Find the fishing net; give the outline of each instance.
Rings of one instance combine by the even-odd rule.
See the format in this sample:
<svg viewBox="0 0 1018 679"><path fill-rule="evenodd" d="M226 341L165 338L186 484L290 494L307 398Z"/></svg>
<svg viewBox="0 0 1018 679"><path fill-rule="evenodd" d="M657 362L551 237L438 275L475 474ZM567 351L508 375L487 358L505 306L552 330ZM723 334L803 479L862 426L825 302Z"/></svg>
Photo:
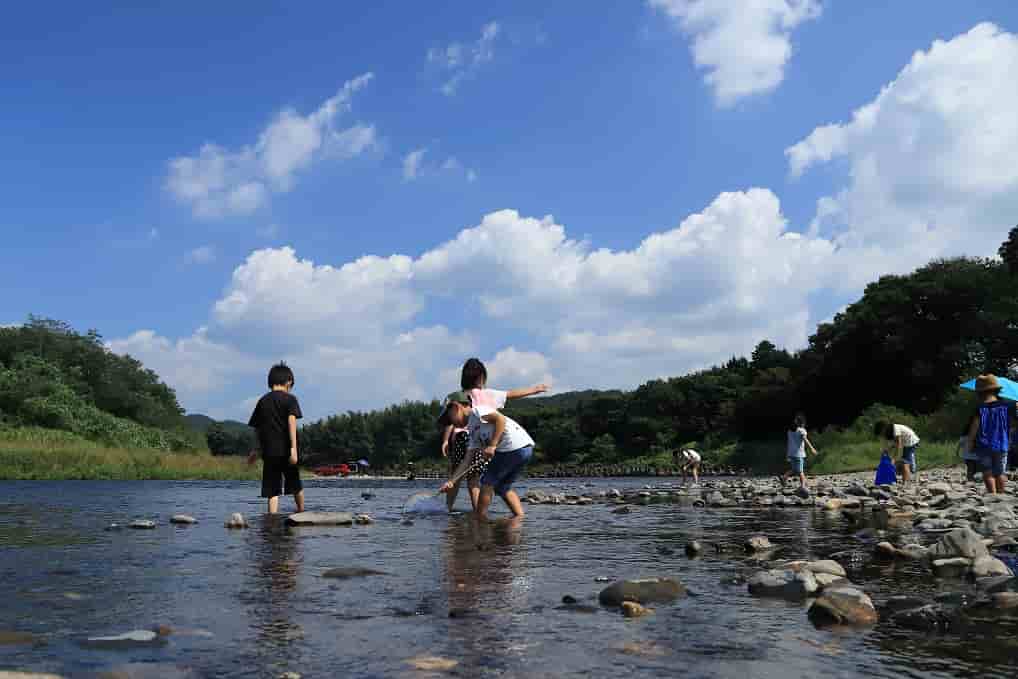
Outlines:
<svg viewBox="0 0 1018 679"><path fill-rule="evenodd" d="M408 514L444 514L448 513L445 496L437 496L433 493L417 493L410 497L404 507L403 513Z"/></svg>

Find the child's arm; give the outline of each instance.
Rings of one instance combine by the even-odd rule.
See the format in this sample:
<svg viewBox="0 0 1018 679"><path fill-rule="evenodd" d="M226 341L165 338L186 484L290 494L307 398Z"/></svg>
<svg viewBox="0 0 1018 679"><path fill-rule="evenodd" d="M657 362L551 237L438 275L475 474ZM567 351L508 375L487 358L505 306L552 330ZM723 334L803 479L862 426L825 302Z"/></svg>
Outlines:
<svg viewBox="0 0 1018 679"><path fill-rule="evenodd" d="M815 457L819 455L816 449L808 438L805 434L803 438L805 444Z"/></svg>
<svg viewBox="0 0 1018 679"><path fill-rule="evenodd" d="M298 460L297 439L297 419L295 415L290 415L288 418L288 426L291 445L290 456L290 464L296 465Z"/></svg>
<svg viewBox="0 0 1018 679"><path fill-rule="evenodd" d="M980 418L973 416L970 423L968 437L968 447L969 451L974 451L976 448L976 444L979 432L980 424Z"/></svg>
<svg viewBox="0 0 1018 679"><path fill-rule="evenodd" d="M480 418L485 422L493 425L493 430L492 437L488 445L483 451L484 456L490 458L494 456L498 444L505 430L505 419L503 415L496 410Z"/></svg>
<svg viewBox="0 0 1018 679"><path fill-rule="evenodd" d="M247 462L249 465L253 465L256 461L258 456L259 456L260 452L257 445L248 453Z"/></svg>
<svg viewBox="0 0 1018 679"><path fill-rule="evenodd" d="M546 392L549 388L548 385L542 383L530 387L518 389L512 389L507 392L506 397L508 400L522 398Z"/></svg>
<svg viewBox="0 0 1018 679"><path fill-rule="evenodd" d="M454 428L453 425L449 424L444 428L443 432L441 450L443 458L448 456L448 449L451 436Z"/></svg>
<svg viewBox="0 0 1018 679"><path fill-rule="evenodd" d="M469 450L467 455L466 454L458 467L447 481L440 487L439 492L444 493L450 491L455 484L454 479L461 476L473 462L473 456Z"/></svg>

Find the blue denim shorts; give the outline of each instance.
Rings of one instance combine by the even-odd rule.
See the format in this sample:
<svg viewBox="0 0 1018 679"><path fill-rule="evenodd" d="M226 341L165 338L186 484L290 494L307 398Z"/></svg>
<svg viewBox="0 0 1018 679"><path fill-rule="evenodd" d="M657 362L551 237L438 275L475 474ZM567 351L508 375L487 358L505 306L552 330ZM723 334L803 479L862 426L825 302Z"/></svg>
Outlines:
<svg viewBox="0 0 1018 679"><path fill-rule="evenodd" d="M984 450L981 453L981 461L984 472L988 472L993 476L1002 476L1006 473L1007 463L1007 452Z"/></svg>
<svg viewBox="0 0 1018 679"><path fill-rule="evenodd" d="M533 446L527 446L516 450L507 452L496 452L481 478L481 485L486 486L492 486L497 494L501 496L508 492L522 470L533 455Z"/></svg>
<svg viewBox="0 0 1018 679"><path fill-rule="evenodd" d="M903 462L909 465L910 469L913 474L917 473L916 451L919 446L903 447L902 454L902 458Z"/></svg>
<svg viewBox="0 0 1018 679"><path fill-rule="evenodd" d="M788 458L792 473L799 474L804 473L805 462L805 458Z"/></svg>

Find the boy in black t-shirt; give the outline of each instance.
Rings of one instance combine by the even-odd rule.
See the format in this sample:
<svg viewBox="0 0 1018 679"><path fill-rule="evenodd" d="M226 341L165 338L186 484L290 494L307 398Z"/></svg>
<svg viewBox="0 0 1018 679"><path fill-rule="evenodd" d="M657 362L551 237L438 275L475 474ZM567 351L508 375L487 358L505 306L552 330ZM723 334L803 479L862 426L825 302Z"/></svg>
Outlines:
<svg viewBox="0 0 1018 679"><path fill-rule="evenodd" d="M249 421L249 425L257 430L257 438L263 461L263 471L261 496L268 499L268 513L273 514L278 513L278 502L280 494L293 494L298 512L304 512L304 495L297 465L297 421L302 415L297 398L288 392L294 387L294 376L292 370L282 362L271 367L268 377L269 392L258 401ZM248 462L253 464L258 452L257 448L251 452Z"/></svg>

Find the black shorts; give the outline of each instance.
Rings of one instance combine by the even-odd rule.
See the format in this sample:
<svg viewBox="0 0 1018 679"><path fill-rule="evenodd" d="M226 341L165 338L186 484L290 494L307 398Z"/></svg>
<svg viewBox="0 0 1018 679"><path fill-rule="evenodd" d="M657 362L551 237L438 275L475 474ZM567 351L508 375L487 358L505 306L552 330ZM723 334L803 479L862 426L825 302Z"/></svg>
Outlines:
<svg viewBox="0 0 1018 679"><path fill-rule="evenodd" d="M296 494L304 489L299 475L299 469L297 465L291 465L288 457L273 457L263 459L263 468L261 497L266 498L276 497L280 495Z"/></svg>

